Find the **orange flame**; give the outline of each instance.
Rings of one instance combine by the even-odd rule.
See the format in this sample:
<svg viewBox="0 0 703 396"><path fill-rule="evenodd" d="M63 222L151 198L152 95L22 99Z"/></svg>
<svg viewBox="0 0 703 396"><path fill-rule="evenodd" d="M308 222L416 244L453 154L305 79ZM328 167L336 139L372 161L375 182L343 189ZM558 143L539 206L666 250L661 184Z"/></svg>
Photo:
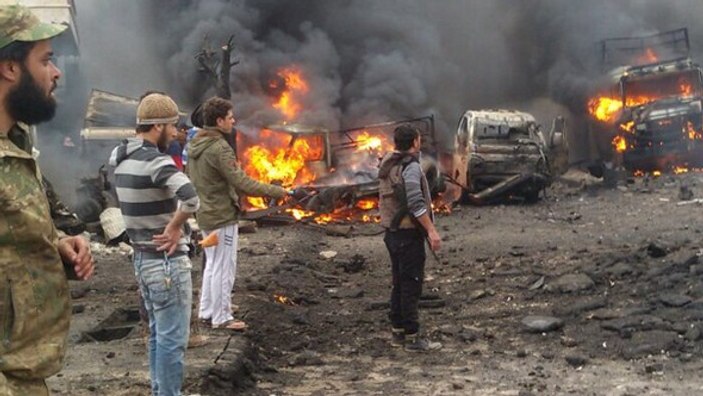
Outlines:
<svg viewBox="0 0 703 396"><path fill-rule="evenodd" d="M327 224L333 221L333 218L331 214L323 214L318 216L314 219L316 223L321 224Z"/></svg>
<svg viewBox="0 0 703 396"><path fill-rule="evenodd" d="M363 199L365 200L361 200L357 201L355 207L362 210L370 210L375 208L379 205L376 199Z"/></svg>
<svg viewBox="0 0 703 396"><path fill-rule="evenodd" d="M678 174L687 173L689 172L689 169L687 167L681 166L676 166L673 170L674 174Z"/></svg>
<svg viewBox="0 0 703 396"><path fill-rule="evenodd" d="M263 209L267 207L263 198L261 197L247 197L247 201L250 206L254 208Z"/></svg>
<svg viewBox="0 0 703 396"><path fill-rule="evenodd" d="M682 94L685 96L692 96L693 92L693 88L691 84L687 83L681 83L679 86L681 94Z"/></svg>
<svg viewBox="0 0 703 396"><path fill-rule="evenodd" d="M371 135L368 131L364 131L358 135L353 138L357 143L357 151L376 151L385 152L392 151L394 147L384 135Z"/></svg>
<svg viewBox="0 0 703 396"><path fill-rule="evenodd" d="M311 217L314 216L315 212L298 209L287 209L286 212L292 215L295 219L299 221L305 218Z"/></svg>
<svg viewBox="0 0 703 396"><path fill-rule="evenodd" d="M323 149L323 143L321 137L298 137L293 142L293 137L268 130L262 130L260 137L264 139L262 143L246 148L243 158L245 172L253 178L265 183L278 182L285 186L290 186L296 183L306 183L314 180L315 174L305 167L307 161L317 160L322 157Z"/></svg>
<svg viewBox="0 0 703 396"><path fill-rule="evenodd" d="M643 57L641 61L643 61L649 63L653 63L658 61L658 57L654 51L650 48L647 48Z"/></svg>
<svg viewBox="0 0 703 396"><path fill-rule="evenodd" d="M258 139L261 143L249 146L244 151L242 167L249 176L263 183L277 183L289 188L296 183L300 184L307 183L315 179L315 173L306 167L306 162L318 160L322 157L324 144L321 137L297 137L294 141L292 136L265 129L260 132ZM248 197L247 201L250 206L257 208L266 208L263 198Z"/></svg>
<svg viewBox="0 0 703 396"><path fill-rule="evenodd" d="M254 139L242 135L242 169L252 178L263 183L275 183L287 188L314 182L320 175L316 173L317 167L313 167L311 163L323 160L325 152L325 140L323 136L285 133L263 128ZM301 69L295 66L288 66L278 70L277 74L278 78L271 81L269 85L278 94L271 105L280 112L286 121L295 120L303 109L303 101L310 88ZM311 211L295 208L287 209L285 212L297 220L310 220L320 224L326 224L336 221L380 222L379 216L370 211L378 207L377 199L363 199L350 205L346 204L342 207L337 208L331 213L321 214ZM366 131L362 131L352 136L357 152L382 153L394 150L388 137L381 133L375 135ZM248 206L256 208L267 208L266 202L263 198L247 197ZM325 173L335 171L328 168Z"/></svg>
<svg viewBox="0 0 703 396"><path fill-rule="evenodd" d="M686 124L686 131L687 135L690 140L703 140L703 136L700 132L696 131L694 127L692 122L688 121Z"/></svg>
<svg viewBox="0 0 703 396"><path fill-rule="evenodd" d="M628 122L621 124L620 125L620 129L624 131L629 133L633 133L634 123L634 121L628 121Z"/></svg>
<svg viewBox="0 0 703 396"><path fill-rule="evenodd" d="M592 117L600 121L610 123L614 122L623 107L623 103L621 99L605 96L599 96L588 101L588 110ZM658 100L661 96L653 95L639 95L635 96L628 96L625 100L624 107L633 107L640 106ZM681 82L678 86L678 93L684 96L693 96L693 85L687 82Z"/></svg>
<svg viewBox="0 0 703 396"><path fill-rule="evenodd" d="M605 122L613 122L618 112L622 109L623 105L622 100L605 97L599 97L589 101L588 107L590 114L598 120Z"/></svg>
<svg viewBox="0 0 703 396"><path fill-rule="evenodd" d="M277 74L284 82L284 90L272 106L281 112L287 120L291 120L295 119L303 107L299 102L301 96L305 94L309 91L309 86L301 71L294 67L286 67L279 70ZM277 88L277 83L273 81L270 85L274 88Z"/></svg>
<svg viewBox="0 0 703 396"><path fill-rule="evenodd" d="M627 149L627 143L624 137L620 136L615 136L615 137L612 142L613 146L616 151L616 152L621 153L625 152Z"/></svg>
<svg viewBox="0 0 703 396"><path fill-rule="evenodd" d="M445 202L441 199L441 197L436 198L431 204L431 206L433 213L442 214L451 214L452 210L451 206L452 205Z"/></svg>
<svg viewBox="0 0 703 396"><path fill-rule="evenodd" d="M280 294L274 294L273 297L275 302L286 305L290 305L292 306L297 305L290 298L284 295Z"/></svg>

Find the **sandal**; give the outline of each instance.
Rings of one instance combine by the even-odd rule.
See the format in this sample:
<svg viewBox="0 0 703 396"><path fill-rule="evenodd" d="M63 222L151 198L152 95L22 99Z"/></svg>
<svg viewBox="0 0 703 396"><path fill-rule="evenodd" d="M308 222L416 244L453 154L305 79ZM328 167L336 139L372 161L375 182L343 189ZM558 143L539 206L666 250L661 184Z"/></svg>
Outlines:
<svg viewBox="0 0 703 396"><path fill-rule="evenodd" d="M240 331L246 329L247 327L246 323L242 321L236 320L230 320L218 325L213 325L212 328L214 329L218 329L231 330Z"/></svg>

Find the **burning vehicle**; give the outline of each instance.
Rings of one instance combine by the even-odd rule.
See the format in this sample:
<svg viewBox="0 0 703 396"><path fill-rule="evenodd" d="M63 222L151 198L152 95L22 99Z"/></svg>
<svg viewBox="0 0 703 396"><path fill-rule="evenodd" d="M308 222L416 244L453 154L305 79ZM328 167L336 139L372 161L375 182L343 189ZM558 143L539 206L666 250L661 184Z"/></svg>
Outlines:
<svg viewBox="0 0 703 396"><path fill-rule="evenodd" d="M279 208L297 220L311 220L319 224L342 221L378 222L377 208L378 182L378 165L383 155L393 149L391 134L396 126L407 123L415 125L423 136L423 153L434 153L434 117L428 116L419 118L392 121L337 131L294 124L271 125L261 130L257 136L249 137L245 134L238 135L238 147L242 147L240 158L245 172L257 180L296 188L302 195L308 197L293 208L286 204ZM243 217L251 219L278 212L271 202L265 202L262 198L248 197L245 204L251 211ZM425 155L421 162L434 193L442 191L442 180L437 164L430 155Z"/></svg>
<svg viewBox="0 0 703 396"><path fill-rule="evenodd" d="M384 153L393 150L392 131L398 124L407 123L415 125L423 134L423 152L435 153L434 120L432 116L386 122L342 130L331 130L327 128L296 123L296 117L302 110L293 93L305 82L300 75L283 79L290 82L291 87L284 87L279 98L272 105L282 116L281 122L243 133L237 133L237 154L243 170L251 177L262 182L273 183L296 189L309 198L297 204L270 202L258 197L246 197L243 206L248 210L243 219L286 222L300 220L323 224L348 221L377 222L378 164ZM90 97L81 134L81 151L85 156L102 159L100 164L90 164L97 168L107 158L109 151L124 138L135 136L134 117L138 100L98 90L93 90ZM94 222L103 211L111 206L105 196L112 196L106 188L98 187L94 179L84 179L77 191L82 203L78 209L79 217ZM437 165L430 156L425 156L422 163L437 192L441 181ZM286 73L294 73L294 69L285 69Z"/></svg>
<svg viewBox="0 0 703 396"><path fill-rule="evenodd" d="M566 170L564 165L558 166L568 154L564 119L558 116L553 122L551 130L545 139L540 126L531 114L510 110L467 110L460 120L455 137L454 152L443 154L442 163L445 169L452 170L446 177L464 190L466 198L471 202L479 204L505 199L516 198L529 202L538 200L540 192L551 184L555 176Z"/></svg>
<svg viewBox="0 0 703 396"><path fill-rule="evenodd" d="M703 92L703 70L689 58L688 30L684 28L655 35L642 37L607 39L602 42L603 63L615 67L604 80L598 92L588 103L590 140L595 160L589 168L594 176L600 177L619 169L624 169L628 174L640 175L645 173L684 172L690 168L703 166L703 117L701 96Z"/></svg>

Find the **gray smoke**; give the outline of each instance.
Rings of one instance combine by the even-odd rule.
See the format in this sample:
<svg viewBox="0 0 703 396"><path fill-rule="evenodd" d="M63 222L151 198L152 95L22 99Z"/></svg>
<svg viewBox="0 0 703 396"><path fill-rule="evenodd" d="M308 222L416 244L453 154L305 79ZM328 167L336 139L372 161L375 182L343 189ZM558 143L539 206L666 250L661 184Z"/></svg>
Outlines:
<svg viewBox="0 0 703 396"><path fill-rule="evenodd" d="M191 108L214 93L212 85L199 70L194 58L207 36L215 49L234 33L235 57L240 63L232 69L231 83L237 118L247 132L281 118L271 107L274 93L269 86L279 68L295 64L302 69L311 86L299 122L335 129L434 113L438 131L448 141L461 114L468 108L514 108L533 111L546 126L559 112L572 120L577 143L586 99L601 71L598 42L605 38L655 33L688 26L694 59L699 59L703 48L703 32L697 19L703 14L703 4L698 0L659 1L655 0L594 0L579 2L568 0L447 0L437 1L415 0L158 0L140 1L76 0L82 44L81 66L89 86L135 97L147 89L161 89L175 96L182 105Z"/></svg>

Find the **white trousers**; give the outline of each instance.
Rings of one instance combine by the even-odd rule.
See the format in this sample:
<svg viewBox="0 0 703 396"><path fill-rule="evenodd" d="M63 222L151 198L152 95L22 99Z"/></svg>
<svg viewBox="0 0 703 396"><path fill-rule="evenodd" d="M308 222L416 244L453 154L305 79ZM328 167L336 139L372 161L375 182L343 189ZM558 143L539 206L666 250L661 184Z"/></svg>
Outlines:
<svg viewBox="0 0 703 396"><path fill-rule="evenodd" d="M213 325L220 325L233 319L232 310L231 295L235 279L238 241L238 227L235 223L212 231L204 231L204 237L215 231L218 235L218 245L204 248L206 259L206 266L203 276L200 300L199 319L211 319Z"/></svg>

